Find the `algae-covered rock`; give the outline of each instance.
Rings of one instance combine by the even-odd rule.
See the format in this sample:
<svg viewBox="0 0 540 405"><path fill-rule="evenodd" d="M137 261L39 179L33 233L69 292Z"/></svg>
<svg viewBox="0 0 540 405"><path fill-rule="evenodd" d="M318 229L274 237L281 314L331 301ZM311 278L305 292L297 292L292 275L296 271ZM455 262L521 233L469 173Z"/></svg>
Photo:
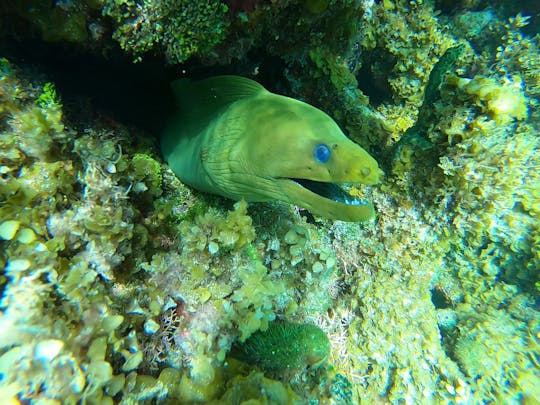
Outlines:
<svg viewBox="0 0 540 405"><path fill-rule="evenodd" d="M209 402L209 404L231 405L240 403L245 404L256 405L260 404L291 405L301 404L302 400L287 386L281 382L267 378L261 373L253 372L246 376L239 375L235 377L230 381L228 390L217 400Z"/></svg>
<svg viewBox="0 0 540 405"><path fill-rule="evenodd" d="M227 7L224 3L216 0L206 0L194 2L189 0L173 1L158 1L154 2L105 0L103 10L104 14L113 18L117 25L114 32L113 36L120 44L122 48L140 58L142 54L159 47L171 62L176 63L182 62L194 55L203 56L224 39L228 25L226 17Z"/></svg>

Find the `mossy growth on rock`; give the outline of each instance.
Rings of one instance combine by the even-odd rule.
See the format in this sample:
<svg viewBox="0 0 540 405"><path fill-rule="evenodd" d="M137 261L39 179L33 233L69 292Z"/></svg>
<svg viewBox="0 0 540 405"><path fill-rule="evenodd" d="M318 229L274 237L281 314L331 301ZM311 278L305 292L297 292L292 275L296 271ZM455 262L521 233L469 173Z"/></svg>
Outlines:
<svg viewBox="0 0 540 405"><path fill-rule="evenodd" d="M275 321L270 324L267 330L255 332L243 343L237 346L234 354L240 359L257 366L267 373L275 375L287 371L300 371L307 367L316 367L322 365L328 356L330 348L330 342L324 331L314 324L303 324L284 321Z"/></svg>

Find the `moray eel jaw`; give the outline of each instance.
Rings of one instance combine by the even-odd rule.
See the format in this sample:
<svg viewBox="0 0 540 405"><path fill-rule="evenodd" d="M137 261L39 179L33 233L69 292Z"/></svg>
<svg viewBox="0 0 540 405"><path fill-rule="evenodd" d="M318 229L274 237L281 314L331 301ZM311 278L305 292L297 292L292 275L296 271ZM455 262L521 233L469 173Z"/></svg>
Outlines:
<svg viewBox="0 0 540 405"><path fill-rule="evenodd" d="M290 179L301 187L306 189L324 198L329 199L335 202L353 206L360 205L364 205L369 204L367 200L354 196L349 193L342 187L333 183L327 183L303 179Z"/></svg>
<svg viewBox="0 0 540 405"><path fill-rule="evenodd" d="M308 210L315 215L338 220L354 222L367 220L373 217L375 213L373 205L366 200L352 196L339 186L335 184L302 179L280 179L276 181L280 184L282 192L287 196L290 203L299 205Z"/></svg>

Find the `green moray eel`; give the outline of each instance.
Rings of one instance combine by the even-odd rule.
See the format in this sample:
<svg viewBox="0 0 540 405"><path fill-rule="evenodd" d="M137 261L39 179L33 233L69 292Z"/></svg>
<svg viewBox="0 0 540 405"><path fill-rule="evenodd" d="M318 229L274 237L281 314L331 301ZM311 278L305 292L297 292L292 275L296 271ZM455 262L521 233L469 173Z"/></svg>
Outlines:
<svg viewBox="0 0 540 405"><path fill-rule="evenodd" d="M378 183L381 172L376 162L366 151L346 137L335 122L324 112L306 103L270 92L253 80L236 76L218 76L196 82L181 79L171 83L180 109L163 133L161 143L162 152L170 167L183 182L199 190L237 200L244 199L249 202L279 200L300 206L321 217L346 221L364 221L374 216L374 209L371 203L352 196L341 188L338 184L349 183L372 185Z"/></svg>

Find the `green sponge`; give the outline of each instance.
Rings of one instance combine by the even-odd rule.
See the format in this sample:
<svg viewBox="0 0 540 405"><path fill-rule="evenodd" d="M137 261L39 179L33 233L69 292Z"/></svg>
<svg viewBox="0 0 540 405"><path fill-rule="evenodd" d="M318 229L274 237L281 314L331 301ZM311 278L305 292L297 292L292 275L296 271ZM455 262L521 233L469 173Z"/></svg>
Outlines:
<svg viewBox="0 0 540 405"><path fill-rule="evenodd" d="M292 370L298 371L308 366L316 367L322 364L328 356L330 348L330 343L326 334L317 326L313 324L301 324L284 321L276 321L271 323L266 331L258 331L251 335L244 343L237 346L234 355L247 363L256 365L265 372L276 373Z"/></svg>

